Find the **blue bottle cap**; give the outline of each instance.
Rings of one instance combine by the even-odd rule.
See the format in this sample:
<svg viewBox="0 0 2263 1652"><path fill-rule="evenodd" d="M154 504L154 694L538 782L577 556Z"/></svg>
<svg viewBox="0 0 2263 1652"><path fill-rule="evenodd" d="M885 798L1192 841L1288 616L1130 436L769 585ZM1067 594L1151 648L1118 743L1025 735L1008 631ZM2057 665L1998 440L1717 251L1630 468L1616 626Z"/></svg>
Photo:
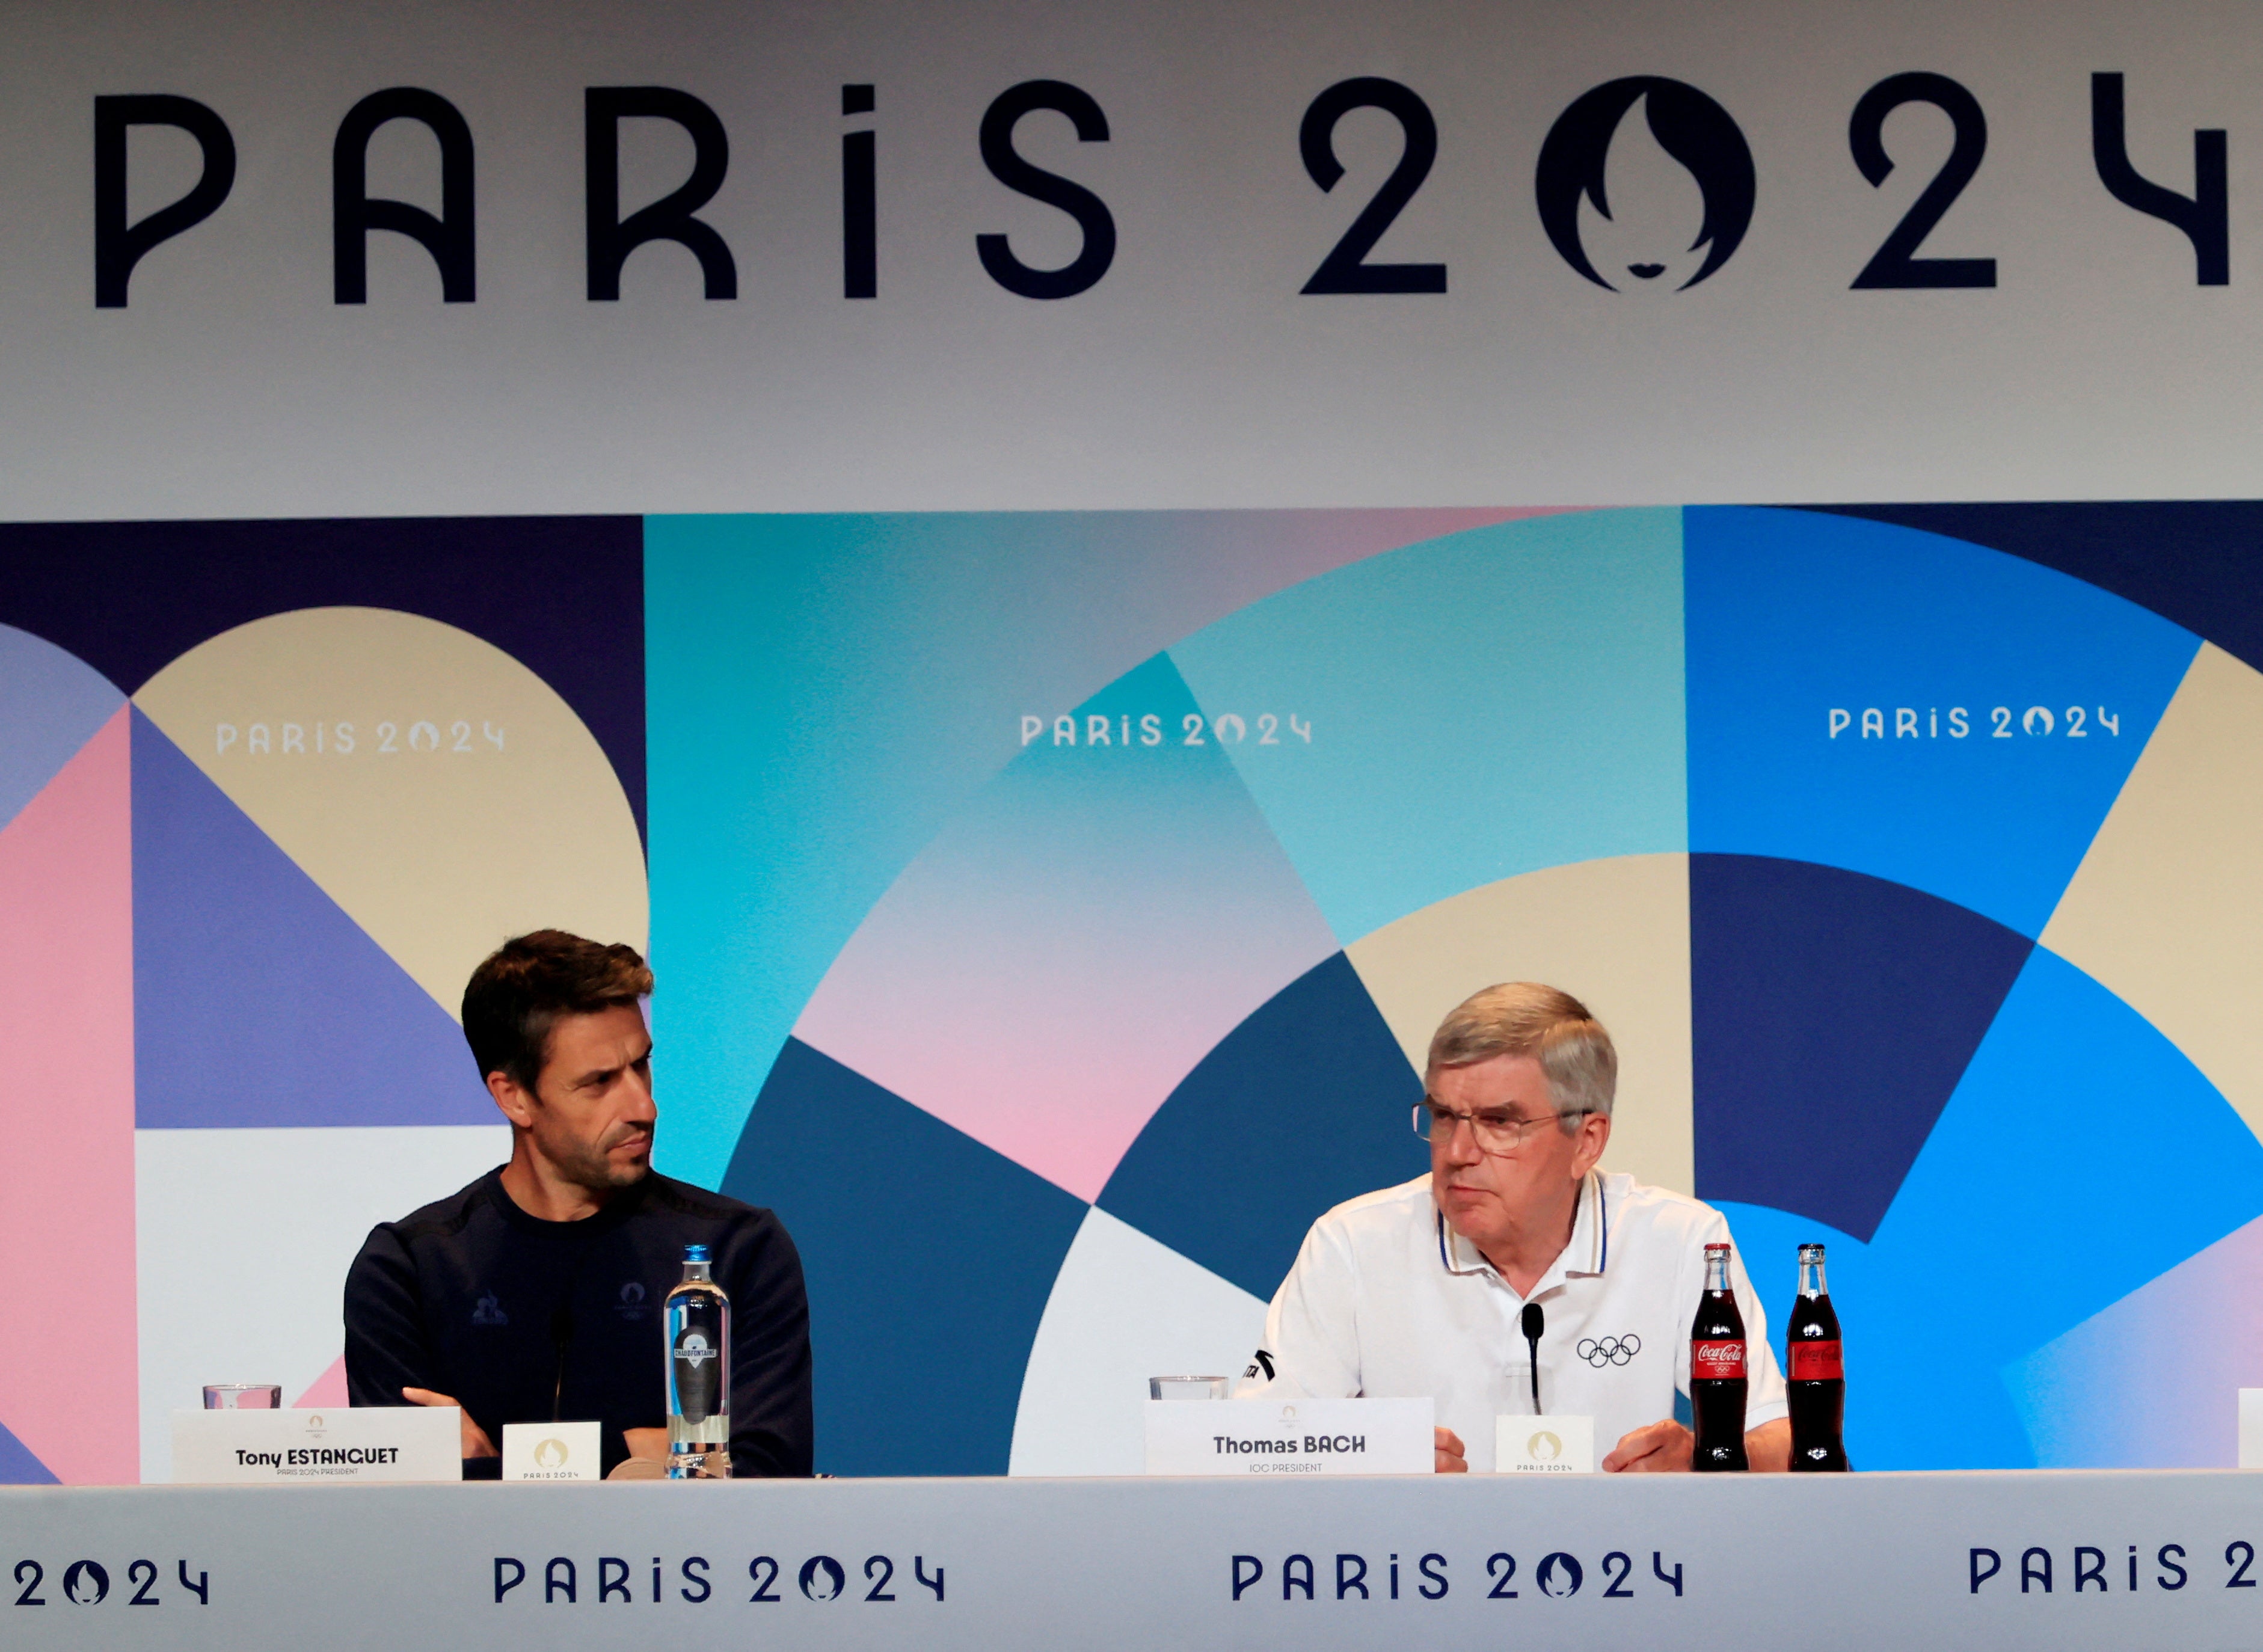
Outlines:
<svg viewBox="0 0 2263 1652"><path fill-rule="evenodd" d="M689 1244L685 1248L684 1260L688 1262L707 1262L711 1260L709 1247L704 1244Z"/></svg>

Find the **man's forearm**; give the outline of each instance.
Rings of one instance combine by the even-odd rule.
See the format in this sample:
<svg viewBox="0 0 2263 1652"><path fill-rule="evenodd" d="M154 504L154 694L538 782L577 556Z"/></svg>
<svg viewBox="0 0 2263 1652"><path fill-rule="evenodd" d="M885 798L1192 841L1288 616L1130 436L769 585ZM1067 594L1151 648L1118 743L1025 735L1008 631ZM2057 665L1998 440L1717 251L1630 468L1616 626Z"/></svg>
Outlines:
<svg viewBox="0 0 2263 1652"><path fill-rule="evenodd" d="M1750 1468L1756 1472L1779 1472L1788 1470L1789 1461L1791 1432L1789 1418L1779 1418L1746 1431L1746 1445Z"/></svg>

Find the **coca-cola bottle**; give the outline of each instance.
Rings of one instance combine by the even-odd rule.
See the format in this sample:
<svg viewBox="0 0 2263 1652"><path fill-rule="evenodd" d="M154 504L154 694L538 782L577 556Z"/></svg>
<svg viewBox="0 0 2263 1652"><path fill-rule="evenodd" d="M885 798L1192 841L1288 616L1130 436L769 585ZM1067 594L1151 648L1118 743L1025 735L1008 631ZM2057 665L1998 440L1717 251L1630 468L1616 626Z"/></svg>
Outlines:
<svg viewBox="0 0 2263 1652"><path fill-rule="evenodd" d="M1747 1391L1746 1330L1730 1282L1730 1244L1720 1243L1705 1245L1706 1284L1691 1330L1690 1395L1695 1430L1692 1468L1699 1472L1742 1471L1749 1468L1744 1438Z"/></svg>
<svg viewBox="0 0 2263 1652"><path fill-rule="evenodd" d="M1788 1334L1788 1394L1791 1430L1790 1467L1794 1471L1844 1472L1849 1467L1843 1444L1844 1385L1840 1325L1829 1297L1825 1272L1825 1246L1814 1243L1798 1247L1798 1294L1791 1312Z"/></svg>

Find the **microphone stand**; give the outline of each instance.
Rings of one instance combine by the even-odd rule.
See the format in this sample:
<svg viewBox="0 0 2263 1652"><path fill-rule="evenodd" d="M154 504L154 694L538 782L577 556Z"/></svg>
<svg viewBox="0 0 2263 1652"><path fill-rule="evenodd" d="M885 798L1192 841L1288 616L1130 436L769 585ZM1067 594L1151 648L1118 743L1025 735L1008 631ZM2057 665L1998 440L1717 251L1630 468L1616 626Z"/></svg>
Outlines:
<svg viewBox="0 0 2263 1652"><path fill-rule="evenodd" d="M574 1322L569 1306L562 1305L552 1315L551 1332L556 1351L556 1359L553 1419L554 1423L561 1420L562 1388L568 1350L574 1335Z"/></svg>
<svg viewBox="0 0 2263 1652"><path fill-rule="evenodd" d="M1532 1302L1523 1306L1521 1316L1521 1328L1529 1350L1531 1388L1534 1416L1542 1415L1537 1356L1537 1347L1544 1330L1544 1313L1539 1303Z"/></svg>

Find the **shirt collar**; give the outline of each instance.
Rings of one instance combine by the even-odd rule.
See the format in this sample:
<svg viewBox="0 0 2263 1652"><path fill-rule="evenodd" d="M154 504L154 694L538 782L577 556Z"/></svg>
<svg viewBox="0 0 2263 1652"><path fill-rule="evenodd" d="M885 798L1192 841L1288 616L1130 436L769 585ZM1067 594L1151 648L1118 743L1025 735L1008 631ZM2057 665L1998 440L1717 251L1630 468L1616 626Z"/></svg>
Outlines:
<svg viewBox="0 0 2263 1652"><path fill-rule="evenodd" d="M1607 1271L1609 1235L1601 1174L1591 1171L1581 1185L1572 1235L1563 1251L1535 1286L1527 1301L1539 1297L1572 1277L1600 1277ZM1447 1272L1457 1275L1479 1273L1500 1276L1475 1245L1444 1221L1442 1213L1433 1210L1441 1261Z"/></svg>

